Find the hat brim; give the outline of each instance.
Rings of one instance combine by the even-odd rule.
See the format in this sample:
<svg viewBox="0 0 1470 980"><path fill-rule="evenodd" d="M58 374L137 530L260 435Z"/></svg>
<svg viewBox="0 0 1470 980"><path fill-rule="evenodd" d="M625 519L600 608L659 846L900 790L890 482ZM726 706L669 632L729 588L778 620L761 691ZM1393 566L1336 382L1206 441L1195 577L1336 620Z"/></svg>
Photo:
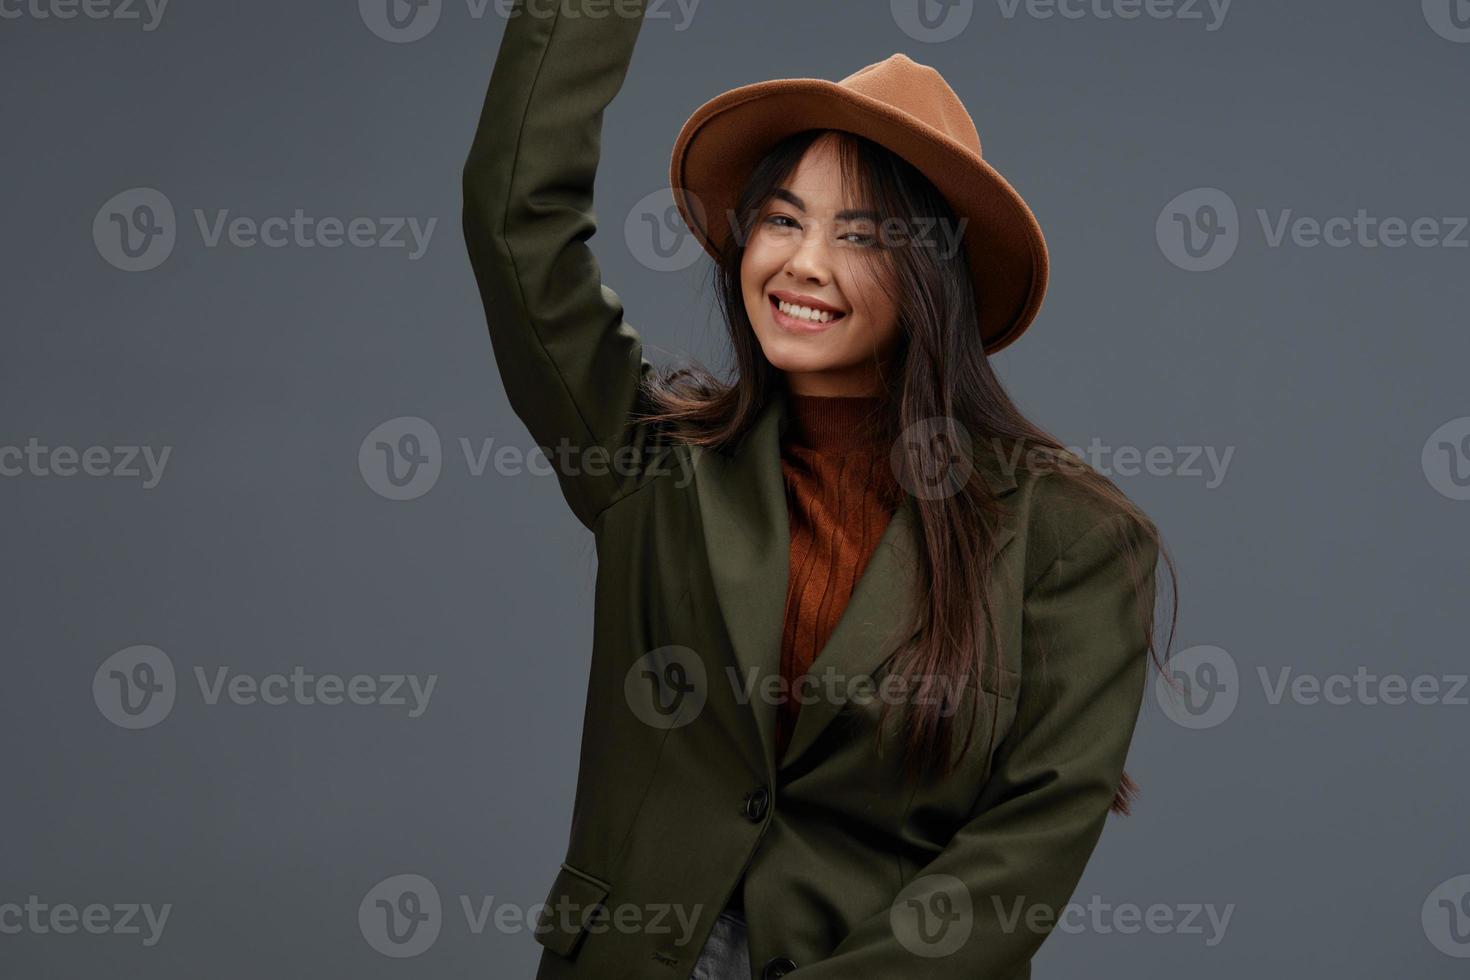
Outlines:
<svg viewBox="0 0 1470 980"><path fill-rule="evenodd" d="M776 79L731 89L700 106L682 127L674 146L670 167L670 187L684 220L706 251L717 258L739 193L758 160L781 138L808 129L836 129L856 133L891 149L926 175L962 219L966 219L964 241L975 291L983 345L988 354L999 351L1019 337L1039 312L1048 277L1048 254L1041 230L1030 208L1010 184L980 156L947 135L888 104L824 79Z"/></svg>

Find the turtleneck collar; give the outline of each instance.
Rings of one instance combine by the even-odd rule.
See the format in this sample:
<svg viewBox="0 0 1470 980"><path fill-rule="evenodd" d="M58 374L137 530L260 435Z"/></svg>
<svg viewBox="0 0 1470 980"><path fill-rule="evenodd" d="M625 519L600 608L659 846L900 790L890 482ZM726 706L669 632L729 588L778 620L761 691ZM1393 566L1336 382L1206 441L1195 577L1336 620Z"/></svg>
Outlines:
<svg viewBox="0 0 1470 980"><path fill-rule="evenodd" d="M885 396L824 396L804 394L788 391L786 395L790 421L782 437L784 442L819 452L865 450L875 449L881 439L880 418Z"/></svg>

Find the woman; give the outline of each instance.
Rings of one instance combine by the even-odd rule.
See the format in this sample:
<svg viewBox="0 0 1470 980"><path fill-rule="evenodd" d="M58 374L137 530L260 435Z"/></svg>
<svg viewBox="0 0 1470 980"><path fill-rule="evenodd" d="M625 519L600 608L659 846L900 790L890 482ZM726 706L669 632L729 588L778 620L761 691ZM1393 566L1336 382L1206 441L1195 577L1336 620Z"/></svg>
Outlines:
<svg viewBox="0 0 1470 980"><path fill-rule="evenodd" d="M699 108L676 140L670 180L686 220L712 255L737 367L729 383L694 368L658 373L589 250L602 111L621 87L641 25L644 3L517 2L509 17L464 175L465 236L509 402L553 461L562 494L598 545L593 650L571 836L539 921L540 979L670 977L1029 978L1031 957L1071 895L1111 809L1126 813L1132 785L1122 769L1142 697L1152 638L1157 529L1123 494L1020 415L990 370L985 355L1013 341L1037 313L1047 274L1045 246L1029 208L982 159L970 116L935 71L897 55L839 82L782 79L730 91Z"/></svg>

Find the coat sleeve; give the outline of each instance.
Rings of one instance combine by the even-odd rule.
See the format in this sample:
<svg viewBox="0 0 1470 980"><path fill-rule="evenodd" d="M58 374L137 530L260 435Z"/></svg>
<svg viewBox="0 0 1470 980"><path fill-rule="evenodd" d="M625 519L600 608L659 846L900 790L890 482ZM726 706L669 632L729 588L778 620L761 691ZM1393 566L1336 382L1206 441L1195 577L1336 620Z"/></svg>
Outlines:
<svg viewBox="0 0 1470 980"><path fill-rule="evenodd" d="M653 448L644 427L629 422L643 375L651 370L637 332L624 320L621 298L602 282L599 264L586 243L596 229L593 199L604 109L621 88L642 23L645 0L623 0L616 4L586 0L515 0L509 13L471 149L463 169L463 235L484 308L496 363L511 406L548 458L567 501L579 520L590 528L601 511L640 482Z"/></svg>
<svg viewBox="0 0 1470 980"><path fill-rule="evenodd" d="M797 968L790 976L811 980L862 977L866 980L1008 980L1028 962L1064 911L1099 838L1122 773L1144 693L1148 646L1139 615L1152 605L1157 548L1133 519L1117 514L1095 525L1063 550L1027 591L1023 617L1023 668L1015 721L996 753L995 766L967 819L950 841L883 910L860 922L826 959ZM1132 537L1144 570L1143 605L1139 605L1118 530ZM1037 663L1038 644L1045 644L1045 662Z"/></svg>

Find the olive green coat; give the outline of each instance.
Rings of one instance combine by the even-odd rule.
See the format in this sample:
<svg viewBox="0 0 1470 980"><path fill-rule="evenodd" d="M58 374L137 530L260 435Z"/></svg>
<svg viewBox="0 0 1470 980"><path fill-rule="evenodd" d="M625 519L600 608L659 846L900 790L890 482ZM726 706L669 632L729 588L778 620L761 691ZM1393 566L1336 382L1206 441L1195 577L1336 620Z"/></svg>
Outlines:
<svg viewBox="0 0 1470 980"><path fill-rule="evenodd" d="M860 680L883 681L917 576L917 515L909 499L897 510L811 674L839 681L804 703L784 757L773 758L777 700L758 685L778 677L790 530L778 450L787 402L775 395L735 452L724 454L661 441L627 419L650 363L586 243L596 226L592 201L603 110L622 86L643 18L617 15L630 6L592 3L607 16L567 16L582 0L534 4L534 15L518 1L504 33L464 176L464 231L501 377L513 408L556 465L559 487L576 516L595 536L598 557L593 648L572 827L564 861L550 877L538 980L683 980L742 874L754 978L791 974L805 980L1025 980L1054 913L1067 904L1097 841L1119 781L1143 695L1147 657L1120 540L1131 534L1151 572L1156 553L1135 522L1083 495L1061 475L1035 475L977 453L977 470L1007 507L994 568L999 636L1019 657L983 683L987 712L955 715L974 728L974 742L952 777L905 789L893 736L874 751L880 701ZM1047 637L1045 667L1037 662L1041 635Z"/></svg>

